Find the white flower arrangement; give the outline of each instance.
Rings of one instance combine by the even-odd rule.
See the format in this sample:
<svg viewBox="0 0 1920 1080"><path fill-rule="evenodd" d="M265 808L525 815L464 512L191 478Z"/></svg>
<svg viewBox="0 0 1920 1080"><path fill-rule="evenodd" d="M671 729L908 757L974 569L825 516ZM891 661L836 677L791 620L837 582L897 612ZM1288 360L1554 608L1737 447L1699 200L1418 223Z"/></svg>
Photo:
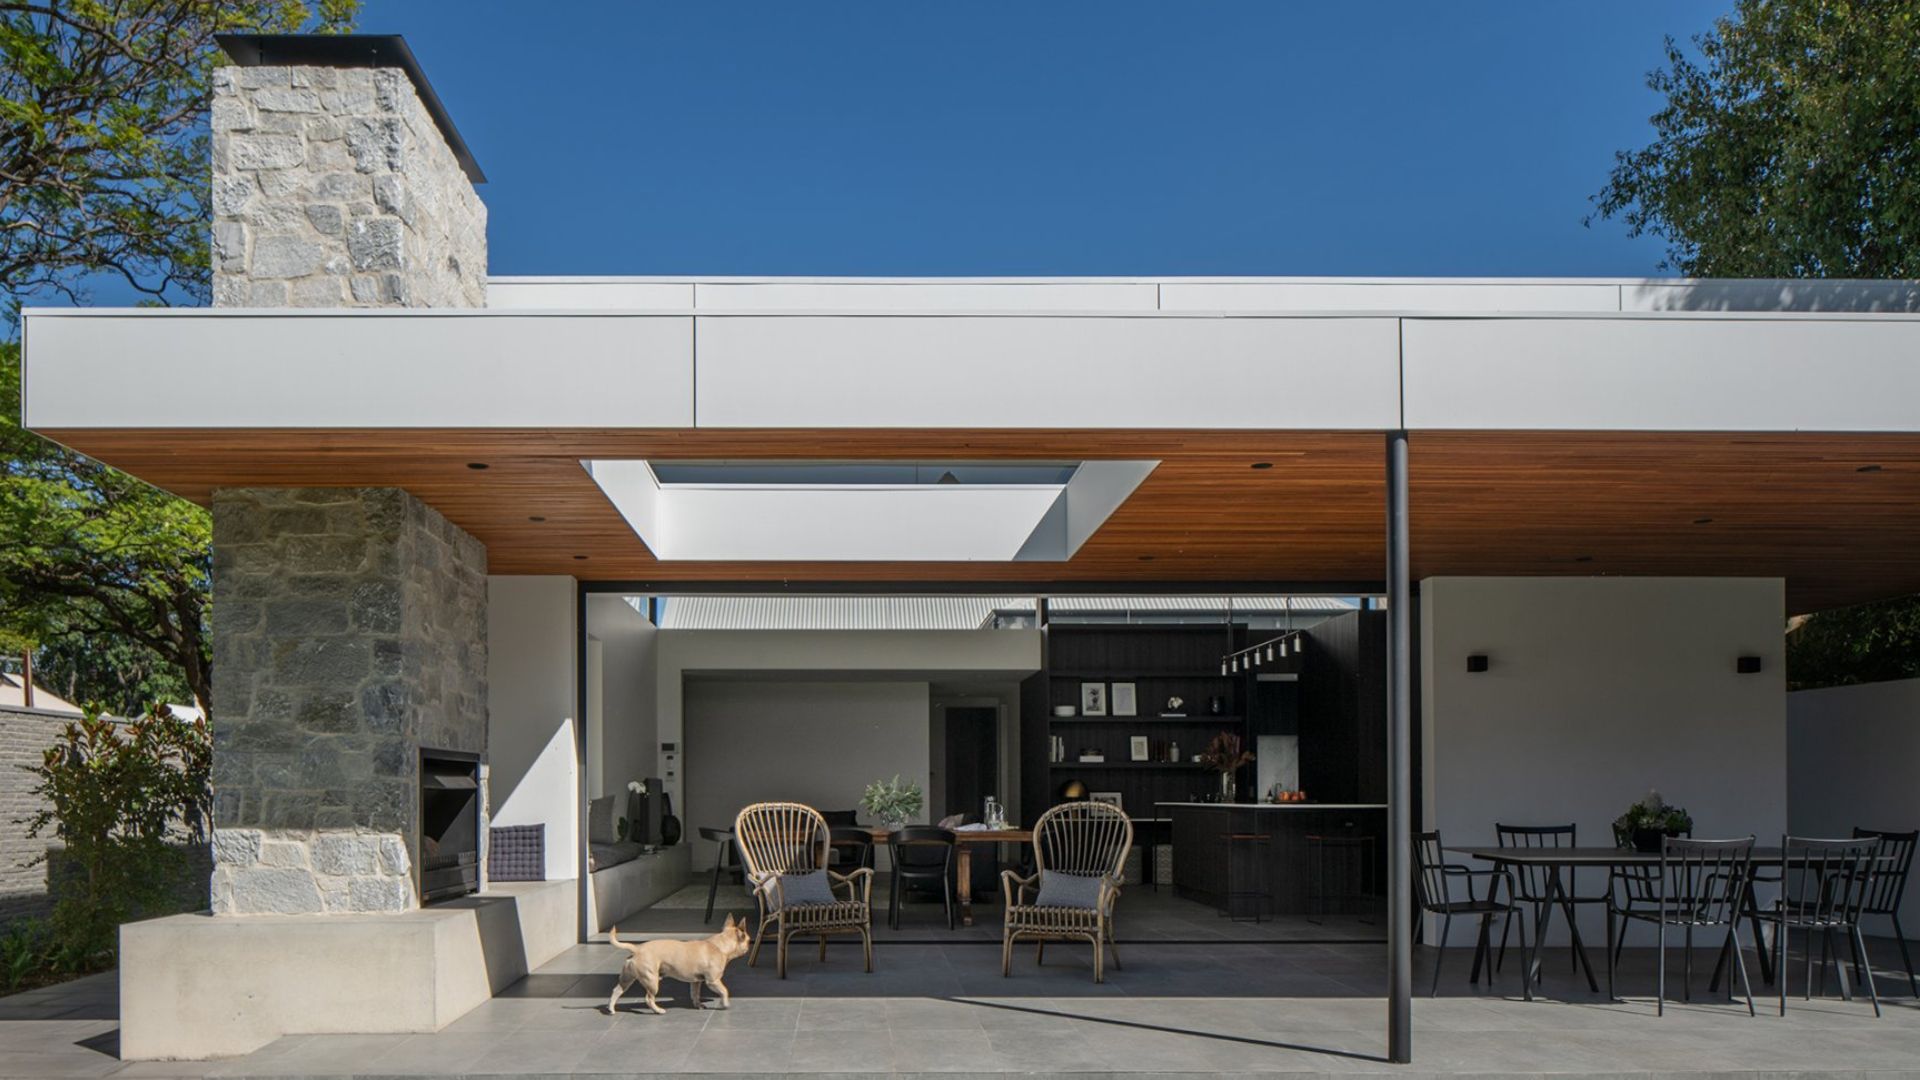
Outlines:
<svg viewBox="0 0 1920 1080"><path fill-rule="evenodd" d="M634 795L646 795L648 792L646 784L642 781L638 780L633 780L628 783L627 790Z"/></svg>

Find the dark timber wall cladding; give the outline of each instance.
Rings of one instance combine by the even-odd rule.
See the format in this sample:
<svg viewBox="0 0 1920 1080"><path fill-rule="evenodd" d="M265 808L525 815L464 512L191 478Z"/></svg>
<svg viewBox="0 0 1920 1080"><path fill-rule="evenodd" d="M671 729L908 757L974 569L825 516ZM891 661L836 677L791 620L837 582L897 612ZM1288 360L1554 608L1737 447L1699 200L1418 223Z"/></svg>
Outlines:
<svg viewBox="0 0 1920 1080"><path fill-rule="evenodd" d="M401 911L416 904L418 753L422 746L485 754L486 745L486 551L481 543L405 492L395 488L223 489L214 494L214 774L216 827L215 912Z"/></svg>

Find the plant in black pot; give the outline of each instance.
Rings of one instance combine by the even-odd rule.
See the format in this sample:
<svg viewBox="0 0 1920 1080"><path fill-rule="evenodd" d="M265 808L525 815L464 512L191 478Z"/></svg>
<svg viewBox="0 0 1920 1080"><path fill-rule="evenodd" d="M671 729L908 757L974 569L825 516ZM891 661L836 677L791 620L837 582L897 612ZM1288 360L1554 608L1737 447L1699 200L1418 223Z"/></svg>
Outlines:
<svg viewBox="0 0 1920 1080"><path fill-rule="evenodd" d="M1690 835L1694 821L1685 809L1668 804L1657 791L1651 791L1612 823L1617 846L1645 853L1659 853L1665 837Z"/></svg>

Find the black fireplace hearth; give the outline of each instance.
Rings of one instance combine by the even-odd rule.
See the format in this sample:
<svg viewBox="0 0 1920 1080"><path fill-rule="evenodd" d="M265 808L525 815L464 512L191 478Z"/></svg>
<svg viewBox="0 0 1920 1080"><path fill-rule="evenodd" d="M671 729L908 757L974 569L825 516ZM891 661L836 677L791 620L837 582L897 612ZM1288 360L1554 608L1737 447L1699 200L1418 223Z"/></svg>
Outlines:
<svg viewBox="0 0 1920 1080"><path fill-rule="evenodd" d="M462 752L422 748L420 752L420 799L419 892L423 905L475 893L479 888L480 820L479 756Z"/></svg>

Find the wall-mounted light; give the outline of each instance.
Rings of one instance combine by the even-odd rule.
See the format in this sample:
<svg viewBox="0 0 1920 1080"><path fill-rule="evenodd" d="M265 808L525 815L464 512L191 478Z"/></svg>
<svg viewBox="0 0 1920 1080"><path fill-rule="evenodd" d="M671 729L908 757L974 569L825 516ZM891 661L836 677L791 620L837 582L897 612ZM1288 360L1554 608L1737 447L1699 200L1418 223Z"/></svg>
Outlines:
<svg viewBox="0 0 1920 1080"><path fill-rule="evenodd" d="M1489 657L1484 654L1472 654L1467 657L1467 671L1471 673L1483 673L1489 670Z"/></svg>
<svg viewBox="0 0 1920 1080"><path fill-rule="evenodd" d="M1755 655L1744 655L1737 658L1736 665L1736 671L1740 674L1754 674L1762 672L1762 657Z"/></svg>

